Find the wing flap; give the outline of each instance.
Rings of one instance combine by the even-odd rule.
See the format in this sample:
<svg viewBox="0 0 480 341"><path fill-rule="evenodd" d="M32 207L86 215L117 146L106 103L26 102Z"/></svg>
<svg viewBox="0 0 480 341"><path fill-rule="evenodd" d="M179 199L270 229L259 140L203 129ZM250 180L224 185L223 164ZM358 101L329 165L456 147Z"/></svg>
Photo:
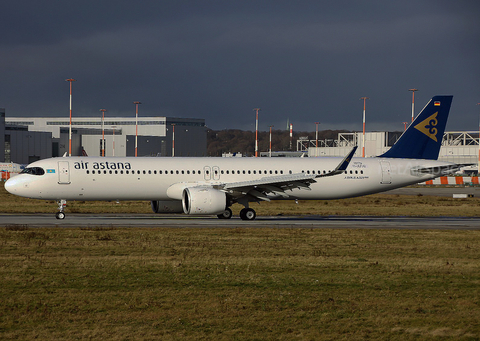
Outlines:
<svg viewBox="0 0 480 341"><path fill-rule="evenodd" d="M268 186L280 187L280 188L289 183L297 182L308 183L315 183L315 175L309 175L302 173L297 174L293 174L277 176L265 177L255 180L239 182L229 183L224 185L223 188L225 190L232 190L230 189L240 190L243 188L248 188L265 185Z"/></svg>
<svg viewBox="0 0 480 341"><path fill-rule="evenodd" d="M256 198L265 201L270 201L270 198L269 198L264 194L254 189L253 189L249 191L248 194L255 197Z"/></svg>
<svg viewBox="0 0 480 341"><path fill-rule="evenodd" d="M269 193L286 198L290 196L284 191L296 189L300 189L311 190L310 185L316 182L316 178L332 176L344 173L350 162L357 148L356 145L352 150L338 165L333 171L325 174L309 174L301 173L264 177L259 179L253 180L230 183L223 184L217 187L222 190L227 192L236 197L249 196L256 198L258 200L271 200L268 196Z"/></svg>

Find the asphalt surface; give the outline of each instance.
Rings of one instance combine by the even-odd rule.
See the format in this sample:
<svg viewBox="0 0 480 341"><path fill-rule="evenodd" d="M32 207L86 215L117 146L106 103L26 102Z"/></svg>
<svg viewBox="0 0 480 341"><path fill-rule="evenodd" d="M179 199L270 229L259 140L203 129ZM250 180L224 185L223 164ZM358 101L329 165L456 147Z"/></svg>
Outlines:
<svg viewBox="0 0 480 341"><path fill-rule="evenodd" d="M88 228L103 227L167 227L184 228L188 227L209 228L261 227L292 228L366 228L389 229L480 229L480 218L474 217L392 217L346 216L281 216L275 217L271 216L259 217L253 221L245 221L235 217L229 220L225 220L210 216L195 217L182 215L135 215L129 214L122 215L112 214L102 215L68 214L64 220L56 220L53 214L36 214L34 215L0 215L0 226L57 227L81 227Z"/></svg>
<svg viewBox="0 0 480 341"><path fill-rule="evenodd" d="M0 226L11 226L24 225L30 227L82 227L86 228L103 227L173 227L177 228L196 227L201 228L220 227L255 227L300 228L366 228L391 229L480 229L480 217L409 217L321 216L312 215L306 216L261 216L253 221L243 221L237 217L227 220L220 219L210 216L162 215L148 214L104 214L100 215L74 214L67 213L65 220L57 220L54 215L56 209L52 206L52 214L0 214ZM385 193L395 195L430 195L451 197L455 194L470 194L476 197L480 197L480 187L474 187L444 188L419 187L396 189Z"/></svg>
<svg viewBox="0 0 480 341"><path fill-rule="evenodd" d="M429 187L425 186L423 187L417 186L419 187L406 187L384 192L386 194L411 195L439 196L451 197L455 194L470 194L476 197L480 197L480 187Z"/></svg>

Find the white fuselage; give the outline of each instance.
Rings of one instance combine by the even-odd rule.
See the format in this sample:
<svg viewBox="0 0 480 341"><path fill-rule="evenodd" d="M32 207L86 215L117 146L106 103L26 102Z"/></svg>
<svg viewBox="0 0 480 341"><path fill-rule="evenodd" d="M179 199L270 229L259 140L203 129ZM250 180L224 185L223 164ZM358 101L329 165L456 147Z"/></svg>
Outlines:
<svg viewBox="0 0 480 341"><path fill-rule="evenodd" d="M290 174L322 174L334 170L342 158L334 157L310 158L181 158L125 157L121 158L83 157L63 157L36 161L27 167L40 167L46 172L42 175L21 174L7 181L5 187L10 193L31 198L53 200L172 200L180 199L171 189L179 185L184 187L204 185L211 186ZM421 182L434 178L433 174L417 174L413 169L445 166L454 164L432 160L381 158L353 158L344 174L316 178L316 183L310 184L310 189L297 188L287 192L289 199L335 199L359 196L380 192Z"/></svg>

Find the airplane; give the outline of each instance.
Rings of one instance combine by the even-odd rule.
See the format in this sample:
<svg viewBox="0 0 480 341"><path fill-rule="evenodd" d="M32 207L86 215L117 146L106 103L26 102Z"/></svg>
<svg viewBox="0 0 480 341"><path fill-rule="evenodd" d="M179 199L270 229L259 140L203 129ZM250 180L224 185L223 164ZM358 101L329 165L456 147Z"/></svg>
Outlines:
<svg viewBox="0 0 480 341"><path fill-rule="evenodd" d="M245 158L183 157L158 158L148 157L60 157L41 160L31 163L18 175L5 183L5 188L9 193L30 198L46 200L56 200L58 205L57 219L65 219L66 200L143 200L150 201L154 213L184 213L188 215L215 215L224 220L232 217L231 207L235 202L245 206L240 212L241 220L254 220L257 212L248 205L253 202L276 200L324 200L354 197L377 193L422 182L457 171L465 165L437 160L453 96L434 96L426 105L413 122L392 147L382 155L376 157L362 158L354 157L356 146L344 157L293 158Z"/></svg>

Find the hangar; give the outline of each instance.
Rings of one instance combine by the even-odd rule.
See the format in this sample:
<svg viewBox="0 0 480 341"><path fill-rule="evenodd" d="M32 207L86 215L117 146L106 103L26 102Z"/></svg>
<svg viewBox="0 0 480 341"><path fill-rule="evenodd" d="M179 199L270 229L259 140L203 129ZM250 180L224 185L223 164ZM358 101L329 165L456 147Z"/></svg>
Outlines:
<svg viewBox="0 0 480 341"><path fill-rule="evenodd" d="M5 121L5 109L0 108L0 162L12 162L20 164L27 164L42 159L47 158L52 156L52 138L51 133L32 131L28 131L28 128L24 126L9 126Z"/></svg>
<svg viewBox="0 0 480 341"><path fill-rule="evenodd" d="M123 117L108 117L103 120L103 130L101 118L93 117L80 117L72 119L72 156L84 155L93 156L102 156L102 135L104 143L105 156L135 156L135 147L137 143L138 156L206 156L207 148L205 120L193 118L159 117L143 117L139 119ZM0 110L1 115L0 124L0 136L6 135L0 146L0 159L10 162L27 163L49 157L61 156L69 152L69 118L51 117L5 117L5 110ZM35 149L42 148L41 152ZM30 145L36 150L31 150Z"/></svg>

